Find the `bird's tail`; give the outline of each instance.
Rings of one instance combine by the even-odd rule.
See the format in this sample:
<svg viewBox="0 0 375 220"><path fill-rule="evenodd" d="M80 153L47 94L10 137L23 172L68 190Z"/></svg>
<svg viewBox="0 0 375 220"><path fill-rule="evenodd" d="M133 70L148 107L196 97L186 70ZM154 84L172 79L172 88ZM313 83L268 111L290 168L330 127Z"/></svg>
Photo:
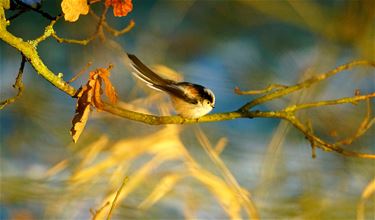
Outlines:
<svg viewBox="0 0 375 220"><path fill-rule="evenodd" d="M148 86L157 90L160 90L160 87L163 87L169 84L173 83L173 81L166 79L163 78L158 75L150 69L138 59L135 55L131 54L127 54L129 59L128 62L128 66L130 67L132 74L141 80L145 82Z"/></svg>

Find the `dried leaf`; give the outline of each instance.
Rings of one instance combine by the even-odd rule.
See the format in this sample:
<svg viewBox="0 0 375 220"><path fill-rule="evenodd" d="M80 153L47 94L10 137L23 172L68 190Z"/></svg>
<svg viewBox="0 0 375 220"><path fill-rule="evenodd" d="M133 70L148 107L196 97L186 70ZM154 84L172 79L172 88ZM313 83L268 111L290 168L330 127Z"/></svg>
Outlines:
<svg viewBox="0 0 375 220"><path fill-rule="evenodd" d="M100 75L104 82L105 88L105 93L111 103L114 104L117 102L117 94L114 87L113 86L109 78L110 77L110 73L109 70L111 67L111 66L107 69L103 69L106 71L103 71L101 75Z"/></svg>
<svg viewBox="0 0 375 220"><path fill-rule="evenodd" d="M101 99L102 91L102 81L103 79L106 88L105 93L113 105L117 100L117 95L115 89L112 84L109 78L110 74L109 70L113 67L111 65L107 68L99 68L95 70L90 72L88 81L86 85L82 87L80 91L77 93L76 98L78 98L76 108L75 115L72 121L73 126L71 129L71 134L75 143L81 134L85 126L88 119L89 114L91 105L95 107L99 110L102 109L103 105L104 105Z"/></svg>
<svg viewBox="0 0 375 220"><path fill-rule="evenodd" d="M120 17L125 16L130 12L132 11L133 7L132 0L106 0L105 3L106 6L113 6L113 10L114 16Z"/></svg>
<svg viewBox="0 0 375 220"><path fill-rule="evenodd" d="M90 105L86 105L83 107L77 107L76 113L72 121L73 126L71 129L71 133L73 140L74 143L76 143L84 128L85 128L86 122L87 122L90 110Z"/></svg>
<svg viewBox="0 0 375 220"><path fill-rule="evenodd" d="M94 90L94 96L93 103L96 108L101 109L102 109L103 105L103 102L101 100L102 89L101 88L101 79L100 77L95 81Z"/></svg>
<svg viewBox="0 0 375 220"><path fill-rule="evenodd" d="M78 98L75 113L75 115L72 121L73 126L70 131L71 134L73 139L73 142L76 143L84 128L88 119L89 114L90 110L90 106L92 103L92 101L94 93L94 87L96 82L95 78L90 78L90 79L85 86L80 89L76 96Z"/></svg>
<svg viewBox="0 0 375 220"><path fill-rule="evenodd" d="M84 15L88 14L89 10L89 7L87 3L87 0L63 0L61 4L61 7L64 14L64 19L67 21L73 22L77 21L79 17L82 13Z"/></svg>

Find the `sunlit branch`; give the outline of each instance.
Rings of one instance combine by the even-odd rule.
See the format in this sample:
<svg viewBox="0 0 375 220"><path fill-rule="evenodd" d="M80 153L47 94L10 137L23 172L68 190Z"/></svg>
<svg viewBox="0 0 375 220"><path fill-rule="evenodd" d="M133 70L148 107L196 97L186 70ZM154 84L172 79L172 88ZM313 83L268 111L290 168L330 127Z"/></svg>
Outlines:
<svg viewBox="0 0 375 220"><path fill-rule="evenodd" d="M288 86L279 84L272 84L270 85L264 89L258 90L254 90L244 91L239 88L240 87L235 87L234 92L239 95L254 95L267 93L272 91L273 90L277 90L285 88L288 88Z"/></svg>
<svg viewBox="0 0 375 220"><path fill-rule="evenodd" d="M116 203L120 194L122 190L125 186L128 181L128 177L125 177L120 187L117 191L111 206L108 214L106 220L110 220L112 213L116 205Z"/></svg>
<svg viewBox="0 0 375 220"><path fill-rule="evenodd" d="M354 135L353 135L335 143L334 145L340 146L343 145L348 145L352 143L353 141L357 139L361 136L366 133L366 132L375 122L375 117L371 117L372 112L371 109L370 99L367 99L366 105L367 103L367 109L366 114L365 116Z"/></svg>
<svg viewBox="0 0 375 220"><path fill-rule="evenodd" d="M365 95L363 95L351 97L342 98L333 100L321 101L310 103L301 104L289 106L282 111L289 112L294 112L303 109L319 107L323 106L334 105L350 103L353 104L357 104L359 100L360 101L367 100L371 98L375 97L375 92Z"/></svg>
<svg viewBox="0 0 375 220"><path fill-rule="evenodd" d="M209 156L213 163L219 168L227 183L230 184L231 188L233 188L241 199L243 204L246 208L245 210L247 211L249 216L251 216L251 220L252 219L256 220L261 218L260 217L256 207L254 203L251 199L250 194L246 196L235 178L221 159L215 151L209 141L207 137L198 126L198 132L197 130L196 135L201 145Z"/></svg>
<svg viewBox="0 0 375 220"><path fill-rule="evenodd" d="M4 108L5 106L14 102L21 96L22 96L24 88L24 83L23 85L22 79L24 68L26 60L24 56L22 56L22 58L18 73L14 84L13 86L16 90L17 88L17 94L13 97L12 97L0 102L0 110Z"/></svg>
<svg viewBox="0 0 375 220"><path fill-rule="evenodd" d="M352 62L339 66L332 70L306 80L300 83L288 87L271 85L260 92L271 92L255 99L243 106L238 110L230 112L219 113L207 115L197 119L186 119L179 116L159 116L140 113L121 108L104 102L100 109L123 118L152 125L171 124L199 123L206 122L214 122L244 118L275 118L287 120L303 133L310 142L312 147L318 147L324 150L337 152L343 155L364 158L375 158L375 155L358 153L344 150L337 144L329 144L313 134L311 130L297 119L294 114L297 110L328 105L335 105L347 103L355 103L359 101L367 100L374 97L374 93L346 98L303 104L292 106L280 111L248 111L253 107L263 103L289 94L296 91L309 87L314 84L330 77L342 71L350 69L357 66L370 66L375 67L375 62L362 60ZM60 42L86 44L98 36L102 34L102 28L105 23L105 17L106 11L104 10L102 14L95 34L87 39L82 41L76 40L70 40L58 37L53 28L56 21L52 21L45 29L44 34L32 41L24 41L20 38L15 36L5 29L9 23L5 18L4 11L0 0L0 39L22 53L27 61L31 64L38 74L39 74L56 87L72 97L76 94L76 89L70 85L59 76L53 73L44 63L39 56L37 50L38 44L49 37L53 37ZM372 124L374 120L369 120L368 124ZM278 89L275 91L271 90Z"/></svg>
<svg viewBox="0 0 375 220"><path fill-rule="evenodd" d="M318 137L311 133L307 126L303 125L294 115L290 114L286 114L285 116L284 114L284 119L290 122L290 123L304 134L306 138L310 143L312 147L312 148L317 147L318 147L326 151L334 151L338 153L346 156L363 158L374 159L375 159L375 155L373 154L360 153L352 151L348 151L335 144L330 144L324 141Z"/></svg>
<svg viewBox="0 0 375 220"><path fill-rule="evenodd" d="M274 99L281 97L302 89L307 88L311 86L316 83L326 79L336 74L345 70L347 70L357 66L370 66L375 67L375 61L360 60L359 61L355 61L345 64L339 66L334 69L322 74L315 76L312 77L304 81L293 86L290 86L286 88L275 91L261 97L255 99L250 102L249 102L240 108L239 111L246 111L250 109L255 106Z"/></svg>
<svg viewBox="0 0 375 220"><path fill-rule="evenodd" d="M107 202L101 207L97 210L91 209L90 208L90 212L92 216L92 220L95 220L100 213L101 215L101 213L106 207L110 205L110 202L109 201Z"/></svg>
<svg viewBox="0 0 375 220"><path fill-rule="evenodd" d="M38 54L36 46L40 41L42 39L46 39L48 35L52 33L48 27L44 34L36 40L32 41L25 42L20 38L13 35L6 30L7 22L4 16L4 9L0 6L0 37L3 41L22 53L28 61L33 67L36 71L39 74L56 87L63 91L71 96L75 95L75 89L67 83L61 78L57 75L56 75L50 70L48 68L41 59Z"/></svg>

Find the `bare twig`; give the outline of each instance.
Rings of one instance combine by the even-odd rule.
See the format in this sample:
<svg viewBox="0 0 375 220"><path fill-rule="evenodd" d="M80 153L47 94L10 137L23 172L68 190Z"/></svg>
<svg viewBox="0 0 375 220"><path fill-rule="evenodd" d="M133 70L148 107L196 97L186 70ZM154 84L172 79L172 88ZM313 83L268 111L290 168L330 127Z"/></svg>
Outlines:
<svg viewBox="0 0 375 220"><path fill-rule="evenodd" d="M198 132L197 130L196 135L201 145L209 156L210 158L213 162L220 170L226 181L236 192L241 199L251 219L260 219L260 217L256 207L253 201L251 200L250 195L245 195L243 191L235 178L224 163L219 156L215 151L212 146L207 137L198 126Z"/></svg>
<svg viewBox="0 0 375 220"><path fill-rule="evenodd" d="M135 24L134 20L130 20L129 24L125 27L119 30L112 28L104 19L103 24L104 28L114 36L116 37L124 34L129 32L130 31L134 28ZM98 15L96 15L91 9L90 11L90 15L92 15L94 19L98 20L99 22L100 18Z"/></svg>
<svg viewBox="0 0 375 220"><path fill-rule="evenodd" d="M306 138L310 143L312 147L318 147L326 151L333 151L346 156L364 158L371 159L375 159L375 155L373 154L360 153L352 151L349 151L345 150L339 146L337 146L334 144L330 144L321 139L310 132L309 129L292 114L287 114L283 115L284 119L290 122L290 123L304 134Z"/></svg>
<svg viewBox="0 0 375 220"><path fill-rule="evenodd" d="M246 111L250 109L255 106L274 99L287 95L291 93L311 86L316 83L326 79L336 74L345 70L347 70L357 66L370 66L375 67L375 61L359 60L357 61L353 61L349 63L345 64L339 66L334 69L327 72L310 78L304 81L293 86L290 86L286 88L275 91L261 97L257 98L250 102L249 102L240 108L239 111Z"/></svg>
<svg viewBox="0 0 375 220"><path fill-rule="evenodd" d="M92 216L92 220L95 220L97 217L104 209L105 208L109 205L110 205L110 202L109 201L107 202L101 207L97 210L91 209L90 208L90 212Z"/></svg>
<svg viewBox="0 0 375 220"><path fill-rule="evenodd" d="M49 20L55 20L56 18L56 17L49 14L40 9L40 7L33 7L28 4L27 4L20 0L15 0L15 1L21 8L19 9L23 12L21 14L29 10L33 11L40 14L42 16ZM13 18L11 19L13 19L18 16L18 15L16 17L12 16Z"/></svg>
<svg viewBox="0 0 375 220"><path fill-rule="evenodd" d="M321 101L310 103L301 104L289 106L282 111L289 112L293 112L304 109L330 105L347 104L345 103L357 104L358 101L368 100L371 98L375 97L375 92L373 93L372 93L365 95L350 97L342 98L333 100Z"/></svg>
<svg viewBox="0 0 375 220"><path fill-rule="evenodd" d="M72 83L73 82L79 77L83 74L84 74L88 67L90 67L92 64L91 60L90 63L89 61L83 69L82 69L69 80L68 83Z"/></svg>
<svg viewBox="0 0 375 220"><path fill-rule="evenodd" d="M17 88L17 94L13 97L12 97L0 102L0 110L4 108L5 106L14 102L21 96L22 96L24 88L24 83L23 85L22 78L26 59L22 54L22 58L18 73L14 84L13 86L16 90Z"/></svg>
<svg viewBox="0 0 375 220"><path fill-rule="evenodd" d="M358 139L361 136L366 133L366 132L375 122L375 117L372 117L371 114L372 113L371 108L370 99L367 99L366 102L367 109L366 114L364 118L358 128L354 135L353 135L335 143L334 145L336 146L347 145L352 144L354 140Z"/></svg>
<svg viewBox="0 0 375 220"><path fill-rule="evenodd" d="M375 191L375 178L374 178L367 184L362 192L360 200L357 206L357 220L362 220L366 219L365 216L365 206L366 200L367 200L372 196L374 195Z"/></svg>
<svg viewBox="0 0 375 220"><path fill-rule="evenodd" d="M273 90L277 90L275 91L282 89L288 88L288 86L279 84L272 84L270 85L264 89L258 90L254 90L244 91L239 88L240 87L235 87L234 92L239 95L252 95L268 93L272 91Z"/></svg>
<svg viewBox="0 0 375 220"><path fill-rule="evenodd" d="M122 190L128 181L129 178L127 177L125 177L120 187L117 191L113 201L106 219L109 220L110 220L113 210L116 205L117 200Z"/></svg>

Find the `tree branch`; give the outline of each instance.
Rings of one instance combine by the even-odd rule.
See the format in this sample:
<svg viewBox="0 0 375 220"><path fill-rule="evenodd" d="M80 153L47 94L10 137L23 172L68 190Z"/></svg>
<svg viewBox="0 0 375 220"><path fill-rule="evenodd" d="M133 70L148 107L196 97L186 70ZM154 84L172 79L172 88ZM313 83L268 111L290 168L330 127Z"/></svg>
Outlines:
<svg viewBox="0 0 375 220"><path fill-rule="evenodd" d="M349 63L345 64L339 66L334 69L327 72L310 78L304 81L293 86L288 87L270 93L261 97L257 98L246 104L239 109L239 111L246 111L250 109L255 106L274 99L281 97L302 89L307 88L311 86L316 83L326 79L336 74L345 70L347 70L357 66L370 66L375 67L375 61L359 60L357 61L353 61Z"/></svg>
<svg viewBox="0 0 375 220"><path fill-rule="evenodd" d="M365 95L363 95L351 97L347 97L333 100L321 101L310 103L301 104L289 106L282 111L289 112L294 112L302 109L313 108L323 106L331 105L346 104L346 103L357 104L358 102L359 101L368 100L374 97L375 97L375 92Z"/></svg>
<svg viewBox="0 0 375 220"><path fill-rule="evenodd" d="M0 102L0 110L4 108L5 106L14 102L21 96L22 96L24 88L24 83L23 85L22 79L24 68L26 60L24 56L22 54L22 58L20 66L15 82L13 86L16 90L17 88L17 94L13 97L12 97Z"/></svg>
<svg viewBox="0 0 375 220"><path fill-rule="evenodd" d="M354 103L364 100L368 100L374 97L374 92L367 95L361 95L333 100L324 101L290 106L280 111L270 111L266 112L260 111L249 111L253 107L274 99L281 97L302 89L307 88L316 83L326 79L342 71L350 69L357 66L368 66L375 67L375 61L360 60L351 62L340 66L328 72L313 77L295 85L287 87L281 86L272 86L260 91L269 93L253 100L247 103L235 111L206 115L197 119L186 119L179 116L158 116L140 113L121 108L105 102L100 109L124 118L152 125L213 122L243 118L253 118L257 117L268 118L277 118L286 120L303 133L309 141L313 148L318 147L327 151L334 151L347 156L366 158L375 158L375 155L359 153L345 150L341 148L339 142L335 144L330 144L324 141L312 133L312 128L310 129L298 120L295 115L296 111L309 108L330 105L349 103ZM34 40L26 42L8 32L6 28L9 23L5 18L4 13L5 6L3 1L0 1L0 39L20 51L38 73L53 85L72 97L76 94L76 89L71 86L60 77L48 69L40 58L37 52L37 47L39 43L50 37L56 38L59 42L76 43L83 43L76 40L67 40L56 36L53 26L57 21L52 21L46 28L44 34ZM99 35L102 31L102 25L105 24L105 10L101 18L95 35ZM374 123L368 123L366 129ZM279 90L271 91L275 88Z"/></svg>

